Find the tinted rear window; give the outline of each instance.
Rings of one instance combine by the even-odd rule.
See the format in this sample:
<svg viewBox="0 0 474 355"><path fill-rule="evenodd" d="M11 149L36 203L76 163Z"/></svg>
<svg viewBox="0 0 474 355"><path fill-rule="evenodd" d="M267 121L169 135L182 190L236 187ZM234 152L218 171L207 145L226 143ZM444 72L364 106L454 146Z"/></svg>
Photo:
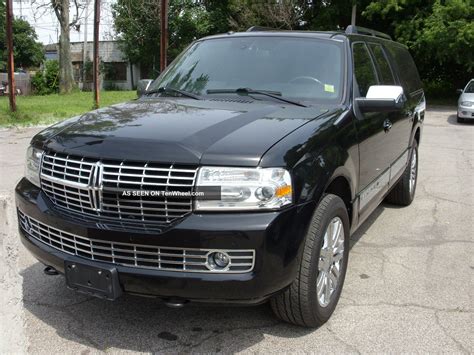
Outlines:
<svg viewBox="0 0 474 355"><path fill-rule="evenodd" d="M412 58L407 49L401 46L396 45L392 44L387 44L386 47L394 60L396 65L398 69L398 74L403 85L410 93L422 88L422 84L415 64Z"/></svg>

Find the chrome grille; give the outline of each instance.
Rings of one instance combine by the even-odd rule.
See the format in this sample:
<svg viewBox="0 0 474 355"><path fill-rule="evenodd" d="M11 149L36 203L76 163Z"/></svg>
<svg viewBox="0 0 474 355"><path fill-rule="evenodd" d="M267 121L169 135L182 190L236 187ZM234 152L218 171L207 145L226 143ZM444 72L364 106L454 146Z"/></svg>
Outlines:
<svg viewBox="0 0 474 355"><path fill-rule="evenodd" d="M23 231L33 238L60 251L88 259L103 262L132 267L155 269L166 271L219 273L242 273L251 271L254 267L255 255L255 250L224 250L164 247L152 245L133 244L92 239L72 234L46 225L18 210L19 222ZM208 255L216 251L224 252L229 256L230 262L228 268L221 270L214 270L208 263Z"/></svg>
<svg viewBox="0 0 474 355"><path fill-rule="evenodd" d="M136 222L151 222L163 224L167 224L188 214L192 209L192 199L180 197L150 196L126 196L122 193L127 190L139 191L188 192L192 191L197 171L196 167L145 162L140 162L101 160L75 156L54 152L50 152L43 155L41 171L41 181L42 189L55 205L71 211L94 216Z"/></svg>

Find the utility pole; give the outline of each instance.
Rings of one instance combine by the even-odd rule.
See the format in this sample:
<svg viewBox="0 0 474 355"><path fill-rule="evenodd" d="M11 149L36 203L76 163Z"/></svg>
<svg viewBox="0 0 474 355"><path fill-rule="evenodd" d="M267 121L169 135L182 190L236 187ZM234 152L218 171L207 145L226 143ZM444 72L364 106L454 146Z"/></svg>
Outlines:
<svg viewBox="0 0 474 355"><path fill-rule="evenodd" d="M84 31L83 52L83 62L82 73L83 89L84 91L84 87L86 80L86 69L85 65L88 57L87 54L87 40L88 28L88 24L89 6L90 0L86 0L85 10L84 27Z"/></svg>
<svg viewBox="0 0 474 355"><path fill-rule="evenodd" d="M161 27L160 50L160 72L162 73L165 69L167 65L167 57L168 35L168 0L161 0Z"/></svg>
<svg viewBox="0 0 474 355"><path fill-rule="evenodd" d="M93 72L94 92L94 104L95 108L99 108L100 104L99 80L99 35L100 13L100 0L95 0L94 23L94 41L93 66L94 74Z"/></svg>
<svg viewBox="0 0 474 355"><path fill-rule="evenodd" d="M14 67L13 44L13 31L12 27L13 17L13 13L12 0L6 0L6 34L7 38L8 58L8 63L7 68L8 72L9 92L9 96L10 110L14 113L16 110L16 100L15 95L16 91L14 73Z"/></svg>
<svg viewBox="0 0 474 355"><path fill-rule="evenodd" d="M354 3L352 7L352 8L351 25L354 26L356 25L356 13L357 5Z"/></svg>

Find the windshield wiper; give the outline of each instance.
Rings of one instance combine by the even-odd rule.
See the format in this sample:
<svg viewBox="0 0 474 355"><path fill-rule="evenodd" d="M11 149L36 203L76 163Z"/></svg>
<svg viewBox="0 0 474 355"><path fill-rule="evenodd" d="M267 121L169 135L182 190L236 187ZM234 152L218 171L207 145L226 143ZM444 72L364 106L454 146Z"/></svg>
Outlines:
<svg viewBox="0 0 474 355"><path fill-rule="evenodd" d="M202 100L199 96L189 92L182 90L164 86L146 92L145 95L147 95L159 93L163 94L164 93L176 93L186 97L191 98L197 100Z"/></svg>
<svg viewBox="0 0 474 355"><path fill-rule="evenodd" d="M237 89L211 89L207 90L207 94L229 93L246 94L246 95L253 94L257 94L267 96L275 99L281 101L299 106L304 107L308 107L302 103L286 98L282 97L280 92L275 91L257 90L249 88L239 88Z"/></svg>

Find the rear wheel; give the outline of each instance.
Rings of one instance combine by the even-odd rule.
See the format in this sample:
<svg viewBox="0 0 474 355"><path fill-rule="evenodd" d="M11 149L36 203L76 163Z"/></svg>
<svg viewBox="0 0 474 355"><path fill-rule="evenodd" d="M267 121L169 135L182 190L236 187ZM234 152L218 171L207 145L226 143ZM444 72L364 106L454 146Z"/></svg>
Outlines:
<svg viewBox="0 0 474 355"><path fill-rule="evenodd" d="M414 199L416 188L418 173L418 151L417 142L418 141L414 140L410 154L410 158L407 166L402 176L398 182L393 188L387 196L386 201L390 203L399 205L406 206L410 205Z"/></svg>
<svg viewBox="0 0 474 355"><path fill-rule="evenodd" d="M289 288L271 299L271 306L276 316L287 322L306 327L317 327L326 322L334 311L340 296L344 281L348 261L349 243L349 220L345 204L337 195L326 194L319 204L313 216L307 233L300 267L296 278Z"/></svg>

